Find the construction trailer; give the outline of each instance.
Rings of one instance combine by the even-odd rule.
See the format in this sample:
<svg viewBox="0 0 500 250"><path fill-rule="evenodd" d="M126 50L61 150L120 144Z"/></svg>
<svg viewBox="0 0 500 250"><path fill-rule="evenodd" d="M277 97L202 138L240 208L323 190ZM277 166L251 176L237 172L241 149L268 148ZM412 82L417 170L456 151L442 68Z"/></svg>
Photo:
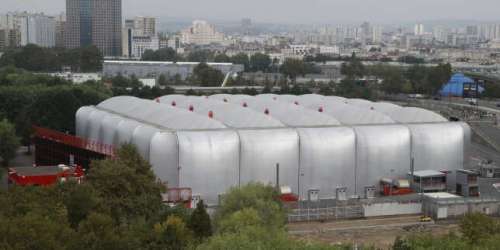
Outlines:
<svg viewBox="0 0 500 250"><path fill-rule="evenodd" d="M437 192L445 192L447 189L447 174L440 171L430 170L423 170L421 171L416 171L412 173L408 173L408 175L411 180L411 186L414 191L418 193Z"/></svg>

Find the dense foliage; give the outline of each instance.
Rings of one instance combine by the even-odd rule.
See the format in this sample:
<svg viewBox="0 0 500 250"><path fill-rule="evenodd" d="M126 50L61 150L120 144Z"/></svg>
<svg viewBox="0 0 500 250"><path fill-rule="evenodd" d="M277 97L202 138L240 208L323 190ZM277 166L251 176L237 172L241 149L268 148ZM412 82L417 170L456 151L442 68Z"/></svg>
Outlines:
<svg viewBox="0 0 500 250"><path fill-rule="evenodd" d="M10 160L11 160L15 157L17 149L20 145L20 138L17 137L14 125L9 122L5 119L0 120L0 162L3 166L7 166Z"/></svg>
<svg viewBox="0 0 500 250"><path fill-rule="evenodd" d="M221 207L216 212L215 230L203 202L199 202L196 209L188 210L181 206L171 207L162 203L161 194L166 188L157 181L150 166L131 145L124 145L117 153L116 158L93 162L84 183L65 182L51 187L15 187L0 193L0 235L0 249L139 249L170 249L174 250L197 249L339 249L334 247L308 242L297 241L289 238L284 227L286 212L281 203L277 191L273 187L252 183L242 187L232 189L224 196Z"/></svg>
<svg viewBox="0 0 500 250"><path fill-rule="evenodd" d="M290 239L285 229L286 215L286 211L279 199L279 194L274 187L264 185L256 183L251 183L242 187L231 189L222 199L222 204L218 209L215 216L215 225L216 231L214 236L210 238L203 244L199 245L197 249L291 249L344 249L341 247L334 247L310 242L306 242ZM349 249L346 245L345 249Z"/></svg>
<svg viewBox="0 0 500 250"><path fill-rule="evenodd" d="M200 63L194 68L193 73L193 80L197 85L205 87L214 86L220 86L223 82L225 76L224 75L221 71L211 67L205 63Z"/></svg>
<svg viewBox="0 0 500 250"><path fill-rule="evenodd" d="M6 51L5 54L0 57L0 67L11 66L35 72L59 72L65 67L70 67L73 72L96 72L101 70L103 58L99 50L94 46L85 47L74 49L52 48L45 48L30 44L23 47Z"/></svg>
<svg viewBox="0 0 500 250"><path fill-rule="evenodd" d="M151 50L146 50L143 54L141 59L144 61L170 61L174 62L182 60L182 57L179 56L174 49L170 48L164 48L155 51Z"/></svg>
<svg viewBox="0 0 500 250"><path fill-rule="evenodd" d="M381 64L370 66L366 66L353 54L350 60L342 64L341 72L344 78L338 86L335 94L347 97L354 98L376 99L380 93L391 94L395 94L406 93L404 94L416 93L425 94L430 96L436 94L440 89L450 78L452 74L451 64L440 64L433 67L429 67L418 64L414 64L408 68Z"/></svg>
<svg viewBox="0 0 500 250"><path fill-rule="evenodd" d="M15 124L17 135L20 136L24 145L29 145L30 141L31 129L32 124L50 128L60 131L74 132L75 123L74 118L75 113L81 106L88 105L95 105L113 95L103 84L93 83L74 85L67 81L58 78L40 74L34 74L13 68L4 68L0 70L0 114L7 119Z"/></svg>
<svg viewBox="0 0 500 250"><path fill-rule="evenodd" d="M393 250L433 249L451 249L455 250L484 249L498 249L498 245L500 244L500 221L495 218L491 218L483 214L477 213L471 213L461 219L459 227L459 232L453 232L447 235L441 236L436 236L428 234L418 234L405 238L398 237L393 246Z"/></svg>
<svg viewBox="0 0 500 250"><path fill-rule="evenodd" d="M116 153L118 158L95 162L89 172L89 178L85 183L80 185L70 182L51 187L16 187L9 190L0 192L0 200L3 204L0 208L0 249L142 249L144 245L157 243L152 239L155 235L155 225L161 225L163 218L157 216L162 207L160 195L163 190L162 186L157 183L150 166L141 158L132 146L125 146Z"/></svg>

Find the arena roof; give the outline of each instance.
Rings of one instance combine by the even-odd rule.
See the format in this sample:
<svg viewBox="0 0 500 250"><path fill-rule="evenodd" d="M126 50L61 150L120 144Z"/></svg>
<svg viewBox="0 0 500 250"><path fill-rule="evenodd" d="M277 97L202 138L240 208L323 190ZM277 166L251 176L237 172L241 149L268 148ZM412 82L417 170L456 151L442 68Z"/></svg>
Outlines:
<svg viewBox="0 0 500 250"><path fill-rule="evenodd" d="M154 101L125 96L111 98L101 103L96 107L100 110L111 113L166 129L179 130L233 128L263 128L328 126L351 125L386 124L405 123L423 123L446 122L445 118L440 115L428 110L417 108L406 108L394 104L382 102L375 102L359 99L348 99L341 97L311 94L299 96L288 95L263 94L258 96L219 94L211 96L202 96L169 95L158 98Z"/></svg>
<svg viewBox="0 0 500 250"><path fill-rule="evenodd" d="M168 105L161 105L153 101L141 99L133 97L123 96L111 98L99 104L97 107L100 110L108 112L145 123L149 125L156 126L168 129L209 129L226 128L226 126L219 121L184 110L172 107Z"/></svg>

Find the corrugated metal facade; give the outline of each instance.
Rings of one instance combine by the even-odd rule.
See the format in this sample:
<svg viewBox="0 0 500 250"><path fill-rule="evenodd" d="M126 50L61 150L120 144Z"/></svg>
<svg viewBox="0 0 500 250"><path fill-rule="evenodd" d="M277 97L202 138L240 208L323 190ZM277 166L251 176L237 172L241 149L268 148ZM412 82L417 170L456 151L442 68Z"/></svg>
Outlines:
<svg viewBox="0 0 500 250"><path fill-rule="evenodd" d="M289 187L302 198L306 198L308 189L319 189L321 198L334 198L336 187L346 187L349 195L363 195L365 186L376 186L382 177L405 177L410 170L411 161L413 157L415 169L454 170L464 168L465 157L470 141L470 130L465 123L451 123L439 115L427 110L405 108L391 104L316 95L295 96L267 94L255 97L240 95L218 95L206 97L190 97L178 95L161 97L153 101L129 97L117 97L109 99L94 107L82 107L76 114L76 135L110 144L134 143L141 155L151 163L157 176L171 187L190 187L211 205L217 203L219 195L224 193L228 188L253 181L276 184L276 165L279 164L279 183Z"/></svg>

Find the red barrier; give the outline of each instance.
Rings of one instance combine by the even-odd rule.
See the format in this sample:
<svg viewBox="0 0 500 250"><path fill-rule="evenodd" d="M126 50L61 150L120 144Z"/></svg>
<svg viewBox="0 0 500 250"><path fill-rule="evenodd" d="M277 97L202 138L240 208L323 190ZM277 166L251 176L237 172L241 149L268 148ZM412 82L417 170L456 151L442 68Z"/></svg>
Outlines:
<svg viewBox="0 0 500 250"><path fill-rule="evenodd" d="M37 137L53 141L64 144L70 146L79 148L84 149L95 152L108 156L115 157L115 149L113 145L104 144L93 140L90 140L75 136L56 131L49 129L36 126L32 126Z"/></svg>

